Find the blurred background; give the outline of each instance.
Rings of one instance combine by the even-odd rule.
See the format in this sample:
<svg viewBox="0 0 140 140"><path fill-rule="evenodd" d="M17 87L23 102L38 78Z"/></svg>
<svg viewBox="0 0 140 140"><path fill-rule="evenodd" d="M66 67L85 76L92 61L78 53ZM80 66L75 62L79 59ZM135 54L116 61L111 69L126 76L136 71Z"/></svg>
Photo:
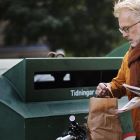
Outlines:
<svg viewBox="0 0 140 140"><path fill-rule="evenodd" d="M125 42L122 38L118 30L118 26L117 19L114 18L113 13L113 8L114 0L100 0L96 1L92 0L0 0L0 58L9 58L40 57L47 57L47 53L50 51L54 51L61 50L65 52L66 56L82 57L97 56L103 56L105 55Z"/></svg>

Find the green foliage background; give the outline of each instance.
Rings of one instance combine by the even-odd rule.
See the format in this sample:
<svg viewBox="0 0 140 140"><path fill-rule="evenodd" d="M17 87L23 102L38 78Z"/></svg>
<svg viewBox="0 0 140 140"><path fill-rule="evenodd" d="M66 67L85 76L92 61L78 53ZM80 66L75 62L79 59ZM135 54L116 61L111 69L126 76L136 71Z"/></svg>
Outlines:
<svg viewBox="0 0 140 140"><path fill-rule="evenodd" d="M37 43L40 37L44 36L47 37L47 42L51 47L52 51L57 49L62 48L66 51L66 53L70 54L74 56L101 56L107 53L111 50L121 42L121 36L117 29L118 28L117 21L113 16L113 0L96 0L98 1L90 0L0 0L0 21L8 21L7 25L4 32L5 38L5 45L19 45L23 43L23 40L27 40L24 45Z"/></svg>

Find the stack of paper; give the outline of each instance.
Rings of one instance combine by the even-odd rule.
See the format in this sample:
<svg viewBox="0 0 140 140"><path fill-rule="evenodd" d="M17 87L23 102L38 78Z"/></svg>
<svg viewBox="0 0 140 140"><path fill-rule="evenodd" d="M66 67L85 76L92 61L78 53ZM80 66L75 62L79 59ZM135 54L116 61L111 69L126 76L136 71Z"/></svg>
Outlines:
<svg viewBox="0 0 140 140"><path fill-rule="evenodd" d="M118 113L121 113L132 109L140 107L140 97L135 97L133 98L125 105L123 107L118 109ZM128 90L140 96L140 88L138 87L132 86L125 84L122 85Z"/></svg>

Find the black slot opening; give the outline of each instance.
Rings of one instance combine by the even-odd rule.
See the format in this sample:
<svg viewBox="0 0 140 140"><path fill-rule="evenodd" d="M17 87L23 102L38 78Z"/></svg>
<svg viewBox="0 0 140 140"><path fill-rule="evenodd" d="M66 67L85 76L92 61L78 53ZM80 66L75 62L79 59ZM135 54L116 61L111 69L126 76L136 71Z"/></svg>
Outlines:
<svg viewBox="0 0 140 140"><path fill-rule="evenodd" d="M45 89L60 88L64 88L81 87L86 87L97 86L99 82L109 82L112 78L116 76L117 71L110 70L108 71L93 71L89 70L91 71L57 71L49 72L51 71L43 72L36 72L34 75L34 88L37 89Z"/></svg>

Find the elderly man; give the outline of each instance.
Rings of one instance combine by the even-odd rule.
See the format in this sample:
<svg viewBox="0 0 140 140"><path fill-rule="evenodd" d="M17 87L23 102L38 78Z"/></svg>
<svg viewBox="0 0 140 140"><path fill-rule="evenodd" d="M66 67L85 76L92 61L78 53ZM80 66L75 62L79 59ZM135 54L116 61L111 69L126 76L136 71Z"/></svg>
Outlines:
<svg viewBox="0 0 140 140"><path fill-rule="evenodd" d="M115 97L120 98L127 95L129 100L138 95L135 95L135 94L125 90L125 88L121 85L125 83L134 86L140 87L140 0L119 0L116 4L115 2L114 11L114 15L118 20L119 26L119 30L124 38L128 40L130 47L123 59L122 64L120 68L116 77L112 79L113 80L109 83L99 83L96 90L96 94L101 97L105 97L108 93L109 94L111 95L112 92ZM134 128L136 132L137 140L140 139L140 108L138 108L132 110L132 115Z"/></svg>

